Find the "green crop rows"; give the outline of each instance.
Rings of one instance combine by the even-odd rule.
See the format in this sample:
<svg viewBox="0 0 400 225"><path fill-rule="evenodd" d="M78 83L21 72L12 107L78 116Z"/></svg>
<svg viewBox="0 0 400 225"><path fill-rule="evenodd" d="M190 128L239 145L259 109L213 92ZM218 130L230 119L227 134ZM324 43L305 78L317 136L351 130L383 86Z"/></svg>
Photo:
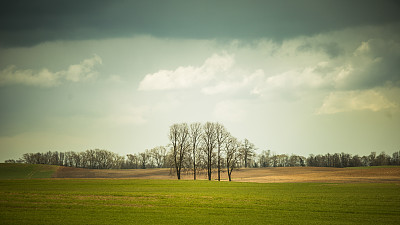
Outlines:
<svg viewBox="0 0 400 225"><path fill-rule="evenodd" d="M400 218L400 184L347 184L293 183L271 184L203 181L149 180L97 179L32 179L28 180L0 180L0 219L3 224L399 224Z"/></svg>

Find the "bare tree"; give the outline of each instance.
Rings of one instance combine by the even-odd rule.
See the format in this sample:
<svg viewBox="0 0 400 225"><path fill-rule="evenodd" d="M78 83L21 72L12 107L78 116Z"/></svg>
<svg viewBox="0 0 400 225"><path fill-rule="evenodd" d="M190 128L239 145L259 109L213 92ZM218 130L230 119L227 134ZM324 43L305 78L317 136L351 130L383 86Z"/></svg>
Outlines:
<svg viewBox="0 0 400 225"><path fill-rule="evenodd" d="M246 169L248 166L248 162L249 158L251 158L254 154L255 147L253 143L249 142L248 139L245 139L242 146L241 153L244 161L245 167Z"/></svg>
<svg viewBox="0 0 400 225"><path fill-rule="evenodd" d="M128 154L127 157L128 167L131 168L138 169L139 162L139 158L137 154Z"/></svg>
<svg viewBox="0 0 400 225"><path fill-rule="evenodd" d="M224 143L229 136L229 134L226 130L224 126L221 124L217 123L215 124L215 128L217 147L217 161L218 177L218 181L220 181L221 162L221 149Z"/></svg>
<svg viewBox="0 0 400 225"><path fill-rule="evenodd" d="M97 160L96 159L96 151L94 150L87 150L86 153L88 161L88 168L95 169L97 165L96 164ZM67 159L67 155L65 152L64 158L65 160ZM67 165L67 163L64 163L64 165Z"/></svg>
<svg viewBox="0 0 400 225"><path fill-rule="evenodd" d="M269 150L265 151L264 149L261 154L259 156L259 161L260 167L269 167L270 165L270 159L271 151Z"/></svg>
<svg viewBox="0 0 400 225"><path fill-rule="evenodd" d="M139 158L141 166L142 169L146 169L146 167L148 163L149 157L149 152L147 149L145 152L139 153L140 158L139 156Z"/></svg>
<svg viewBox="0 0 400 225"><path fill-rule="evenodd" d="M171 142L172 146L172 149L174 164L176 170L178 181L181 177L181 171L184 157L186 153L190 146L189 129L188 125L186 123L182 123L180 124L174 124L170 127L170 131L169 138Z"/></svg>
<svg viewBox="0 0 400 225"><path fill-rule="evenodd" d="M152 158L153 158L156 164L157 168L161 168L165 166L166 156L166 148L163 146L159 146L150 150L150 154Z"/></svg>
<svg viewBox="0 0 400 225"><path fill-rule="evenodd" d="M211 180L212 170L212 164L213 152L215 148L217 143L216 136L215 124L210 122L207 122L207 123L203 125L203 142L204 146L205 154L207 158L207 169L208 179Z"/></svg>
<svg viewBox="0 0 400 225"><path fill-rule="evenodd" d="M231 176L233 169L237 167L237 162L240 156L240 151L239 153L240 146L240 142L235 138L231 136L229 136L226 140L225 145L226 161L226 165L228 176L229 181L231 181Z"/></svg>
<svg viewBox="0 0 400 225"><path fill-rule="evenodd" d="M200 123L194 123L190 124L190 137L192 148L193 167L194 179L195 181L196 179L196 155L198 147L200 143L202 134L201 125Z"/></svg>
<svg viewBox="0 0 400 225"><path fill-rule="evenodd" d="M396 152L395 151L392 155L392 165L400 165L400 151Z"/></svg>
<svg viewBox="0 0 400 225"><path fill-rule="evenodd" d="M124 157L114 153L112 157L112 168L115 169L121 169L123 164L124 164Z"/></svg>
<svg viewBox="0 0 400 225"><path fill-rule="evenodd" d="M180 178L180 170L178 173L178 163L179 159L177 158L178 154L179 146L179 134L180 136L179 129L179 124L174 124L170 126L170 130L169 137L172 147L173 163L175 167L178 178L179 180Z"/></svg>

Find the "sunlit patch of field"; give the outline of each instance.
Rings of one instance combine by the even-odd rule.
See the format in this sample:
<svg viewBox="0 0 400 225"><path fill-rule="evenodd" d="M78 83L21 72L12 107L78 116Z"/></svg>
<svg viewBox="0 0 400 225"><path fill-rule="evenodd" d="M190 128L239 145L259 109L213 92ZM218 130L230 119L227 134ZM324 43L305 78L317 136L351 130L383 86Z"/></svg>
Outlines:
<svg viewBox="0 0 400 225"><path fill-rule="evenodd" d="M254 168L238 171L236 175L236 181L249 182L272 183L284 183L288 182L297 183L301 182L308 183L312 182L333 183L388 183L400 183L400 166L395 167L380 167L340 168L316 167L293 167L261 168Z"/></svg>
<svg viewBox="0 0 400 225"><path fill-rule="evenodd" d="M396 182L400 183L400 167L371 167L349 168L294 167L260 168L242 168L234 171L232 175L233 181L248 182L271 183L299 183L303 182L307 183L311 182L346 183ZM85 169L65 167L60 167L54 175L54 177L61 178L123 178L146 179L176 179L174 172L169 169L164 168L160 169L144 169L122 170L105 170ZM193 179L192 171L188 170L182 172L182 179L187 180ZM197 178L203 180L207 179L207 174L204 172L197 175ZM226 171L223 170L221 174L221 180L225 181L228 179ZM217 179L217 172L213 171L213 180Z"/></svg>
<svg viewBox="0 0 400 225"><path fill-rule="evenodd" d="M235 170L232 175L233 181L246 182L271 183L310 183L314 182L323 183L400 183L400 166L386 166L384 167L330 168L326 167L304 167L250 168L243 168ZM51 178L86 178L141 179L151 179L176 180L176 175L173 170L166 168L154 169L105 169L101 170L97 169L88 169L42 165L18 164L0 164L0 179L12 179ZM193 172L189 169L182 172L181 177L184 180L193 180ZM204 171L197 175L197 179L202 180L207 180L207 173ZM221 176L221 181L227 181L228 179L226 171L222 169ZM217 171L215 170L212 177L213 181L217 179Z"/></svg>
<svg viewBox="0 0 400 225"><path fill-rule="evenodd" d="M395 183L371 183L367 184L353 183L349 184L305 183L258 183L193 181L130 179L31 179L27 180L0 180L0 218L3 224L398 224L400 217L400 185Z"/></svg>

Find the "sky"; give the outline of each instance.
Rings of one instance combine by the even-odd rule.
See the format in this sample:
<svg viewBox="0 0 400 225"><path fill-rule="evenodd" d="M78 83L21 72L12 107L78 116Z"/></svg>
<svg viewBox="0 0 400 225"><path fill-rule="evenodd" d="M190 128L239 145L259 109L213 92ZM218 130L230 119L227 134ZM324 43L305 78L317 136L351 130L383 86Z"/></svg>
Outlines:
<svg viewBox="0 0 400 225"><path fill-rule="evenodd" d="M83 151L96 148L108 150L123 155L141 152L168 143L169 126L174 123L221 122L232 135L242 140L246 138L257 146L257 153L268 149L277 154L297 154L304 155L342 152L361 155L383 151L390 154L400 149L400 4L396 1L339 1L335 0L263 1L77 1L17 1L0 2L0 162L11 158L16 159L29 152L64 151Z"/></svg>

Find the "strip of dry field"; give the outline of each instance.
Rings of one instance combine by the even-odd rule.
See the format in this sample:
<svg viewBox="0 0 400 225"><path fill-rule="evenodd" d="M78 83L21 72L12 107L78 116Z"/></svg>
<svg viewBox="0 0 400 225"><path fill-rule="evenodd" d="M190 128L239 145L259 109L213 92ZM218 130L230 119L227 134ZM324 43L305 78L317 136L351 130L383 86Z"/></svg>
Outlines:
<svg viewBox="0 0 400 225"><path fill-rule="evenodd" d="M290 182L294 183L311 182L344 183L384 183L389 182L400 183L400 167L376 168L336 168L314 167L288 167L284 168L254 168L240 169L233 172L232 177L234 181L247 182L272 183L283 183ZM53 176L55 178L121 178L144 179L177 179L169 169L140 169L118 170L108 170L86 169L66 167L60 167ZM182 172L182 179L186 180L193 179L193 175L189 172ZM198 179L207 179L206 174L202 173L197 176ZM227 180L227 175L225 170L221 175L221 180ZM215 170L213 173L213 179L216 179L217 174Z"/></svg>

